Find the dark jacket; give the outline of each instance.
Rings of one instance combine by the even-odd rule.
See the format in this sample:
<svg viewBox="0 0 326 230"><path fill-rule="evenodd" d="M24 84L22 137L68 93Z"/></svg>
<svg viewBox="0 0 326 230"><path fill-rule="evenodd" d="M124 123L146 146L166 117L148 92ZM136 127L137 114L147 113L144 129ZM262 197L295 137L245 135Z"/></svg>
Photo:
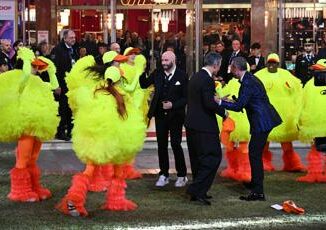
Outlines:
<svg viewBox="0 0 326 230"><path fill-rule="evenodd" d="M256 57L254 56L249 56L247 60L249 65L252 66L252 65L256 65L256 69L254 70L249 71L254 74L255 73L264 68L265 68L265 61L264 57L260 56L259 59L257 66L256 63L256 59L255 61Z"/></svg>
<svg viewBox="0 0 326 230"><path fill-rule="evenodd" d="M228 73L228 67L231 63L233 59L233 58L238 57L244 57L247 61L247 54L243 52L241 50L234 56L232 56L233 52L233 51L228 52L223 58L225 58L225 61L222 61L226 64L221 66L222 69L223 67L223 73L222 77L226 84L227 83L233 78L233 77L232 73Z"/></svg>
<svg viewBox="0 0 326 230"><path fill-rule="evenodd" d="M187 101L187 87L188 79L187 75L183 71L178 68L177 67L174 74L171 78L169 82L170 87L169 88L168 95L166 99L167 100L172 102L172 108L169 112L169 116L173 117L174 116L185 116L185 108ZM163 89L164 80L165 76L164 72L161 68L160 70L156 70L147 78L145 73L141 74L139 81L141 88L145 89L154 84L155 89L153 99L152 99L148 114L148 118L150 119L154 116L156 116L159 110L159 106L161 106L160 96Z"/></svg>
<svg viewBox="0 0 326 230"><path fill-rule="evenodd" d="M0 55L1 63L6 63L8 66L8 70L11 70L13 67L10 59L8 55L7 55L3 52L0 50Z"/></svg>
<svg viewBox="0 0 326 230"><path fill-rule="evenodd" d="M190 79L188 89L188 104L186 117L185 124L186 128L195 130L196 131L214 133L219 133L219 130L216 117L216 113L221 116L225 118L225 109L221 107L214 101L215 87L214 81L209 75L206 70L203 69L198 72Z"/></svg>
<svg viewBox="0 0 326 230"><path fill-rule="evenodd" d="M222 57L221 66L219 71L217 75L217 76L222 77L224 78L227 74L228 69L228 65L229 51L225 49L220 53L219 53Z"/></svg>
<svg viewBox="0 0 326 230"><path fill-rule="evenodd" d="M316 61L320 60L321 59L326 59L326 48L323 48L319 49L316 59Z"/></svg>
<svg viewBox="0 0 326 230"><path fill-rule="evenodd" d="M312 77L312 73L309 68L312 65L316 63L316 57L314 56L309 59L308 58L306 55L299 55L296 60L295 69L295 76L300 79L303 85L305 85L307 81L309 81Z"/></svg>
<svg viewBox="0 0 326 230"><path fill-rule="evenodd" d="M247 115L250 125L250 133L255 133L266 132L271 131L274 127L278 126L282 122L281 118L273 106L271 105L265 89L261 81L249 72L246 72L242 80L241 85L239 91L238 99L234 102L222 101L221 106L229 110L236 111L240 111L244 108L246 109Z"/></svg>
<svg viewBox="0 0 326 230"><path fill-rule="evenodd" d="M65 80L66 72L69 72L71 69L73 64L77 61L78 57L78 55L75 49L73 47L71 53L69 49L68 49L63 41L61 41L52 51L51 57L56 67L57 72L56 73L59 85L64 93L66 93L68 89Z"/></svg>

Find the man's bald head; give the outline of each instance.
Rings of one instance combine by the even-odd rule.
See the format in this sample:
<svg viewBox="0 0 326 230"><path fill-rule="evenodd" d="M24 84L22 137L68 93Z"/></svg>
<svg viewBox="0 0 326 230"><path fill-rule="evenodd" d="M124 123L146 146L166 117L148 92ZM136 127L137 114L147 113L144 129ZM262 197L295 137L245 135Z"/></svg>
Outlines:
<svg viewBox="0 0 326 230"><path fill-rule="evenodd" d="M162 54L162 66L164 70L168 72L174 68L175 66L176 61L176 57L174 53L171 51L167 51Z"/></svg>
<svg viewBox="0 0 326 230"><path fill-rule="evenodd" d="M6 52L4 53L9 53L11 48L11 41L8 39L1 39L0 42L0 47L1 51Z"/></svg>
<svg viewBox="0 0 326 230"><path fill-rule="evenodd" d="M111 42L110 49L112 51L116 51L114 52L120 53L121 49L120 51L120 45L118 43L114 42L112 44Z"/></svg>

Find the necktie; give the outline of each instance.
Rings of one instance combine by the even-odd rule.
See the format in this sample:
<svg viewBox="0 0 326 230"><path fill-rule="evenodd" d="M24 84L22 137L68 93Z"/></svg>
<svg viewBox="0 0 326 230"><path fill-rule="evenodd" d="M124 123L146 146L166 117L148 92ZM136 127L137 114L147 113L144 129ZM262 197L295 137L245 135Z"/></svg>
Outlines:
<svg viewBox="0 0 326 230"><path fill-rule="evenodd" d="M73 55L73 48L69 48L69 52L72 57Z"/></svg>
<svg viewBox="0 0 326 230"><path fill-rule="evenodd" d="M234 58L236 56L236 52L233 52L231 56L231 58Z"/></svg>
<svg viewBox="0 0 326 230"><path fill-rule="evenodd" d="M236 57L236 52L232 52L232 54L229 61L229 65L230 65L234 57Z"/></svg>
<svg viewBox="0 0 326 230"><path fill-rule="evenodd" d="M311 55L309 53L307 56L307 59L310 63L311 59Z"/></svg>
<svg viewBox="0 0 326 230"><path fill-rule="evenodd" d="M172 75L172 73L168 74L170 75L165 75L165 81L169 82L169 80Z"/></svg>
<svg viewBox="0 0 326 230"><path fill-rule="evenodd" d="M71 65L74 65L75 64L75 60L73 48L71 48L73 47L69 48L69 53L71 61Z"/></svg>

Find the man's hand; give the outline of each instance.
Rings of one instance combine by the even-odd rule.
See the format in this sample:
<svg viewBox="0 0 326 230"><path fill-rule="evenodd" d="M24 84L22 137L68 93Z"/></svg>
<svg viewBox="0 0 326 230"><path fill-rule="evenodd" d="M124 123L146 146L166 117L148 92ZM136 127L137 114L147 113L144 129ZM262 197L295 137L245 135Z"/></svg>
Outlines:
<svg viewBox="0 0 326 230"><path fill-rule="evenodd" d="M229 102L233 102L235 101L229 98L230 94L229 94L223 97L222 98L221 100Z"/></svg>
<svg viewBox="0 0 326 230"><path fill-rule="evenodd" d="M54 90L54 93L59 96L61 93L61 88L59 86L58 88Z"/></svg>
<svg viewBox="0 0 326 230"><path fill-rule="evenodd" d="M172 102L168 101L164 101L162 102L163 106L163 109L166 110L172 109Z"/></svg>
<svg viewBox="0 0 326 230"><path fill-rule="evenodd" d="M220 101L223 101L221 100L229 102L235 102L231 99L229 98L227 98L231 95L229 94L225 95L224 97L220 98L219 96L215 95L214 98L215 102L219 104L220 104Z"/></svg>
<svg viewBox="0 0 326 230"><path fill-rule="evenodd" d="M215 95L214 98L215 102L218 104L220 104L221 98L219 96Z"/></svg>

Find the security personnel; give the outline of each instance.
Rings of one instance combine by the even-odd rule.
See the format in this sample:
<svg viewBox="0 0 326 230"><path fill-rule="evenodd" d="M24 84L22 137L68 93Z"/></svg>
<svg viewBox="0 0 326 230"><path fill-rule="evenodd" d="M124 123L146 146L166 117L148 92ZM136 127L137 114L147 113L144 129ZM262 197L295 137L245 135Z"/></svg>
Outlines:
<svg viewBox="0 0 326 230"><path fill-rule="evenodd" d="M311 66L316 63L316 58L314 54L314 41L310 39L305 39L304 42L304 50L303 54L299 55L296 60L295 69L295 76L300 79L304 87L305 83L306 84L308 80L312 78L312 75L310 69Z"/></svg>

